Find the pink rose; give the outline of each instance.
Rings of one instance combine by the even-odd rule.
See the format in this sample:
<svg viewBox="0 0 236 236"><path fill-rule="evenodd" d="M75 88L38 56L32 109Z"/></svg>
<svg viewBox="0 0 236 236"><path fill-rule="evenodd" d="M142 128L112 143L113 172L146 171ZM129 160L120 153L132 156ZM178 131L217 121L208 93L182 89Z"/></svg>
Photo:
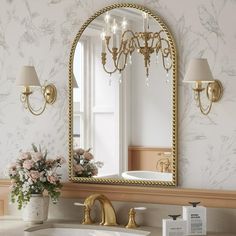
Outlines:
<svg viewBox="0 0 236 236"><path fill-rule="evenodd" d="M48 167L52 167L53 163L54 165L54 160L50 159L49 159L47 160L46 161L46 166Z"/></svg>
<svg viewBox="0 0 236 236"><path fill-rule="evenodd" d="M32 158L35 162L40 161L43 159L43 154L40 152L35 152L32 154Z"/></svg>
<svg viewBox="0 0 236 236"><path fill-rule="evenodd" d="M59 180L57 175L55 173L51 173L53 174L47 176L47 180L51 183L54 184Z"/></svg>
<svg viewBox="0 0 236 236"><path fill-rule="evenodd" d="M32 158L31 157L31 156L30 152L24 152L26 153L21 153L20 157L19 158L20 160L24 160Z"/></svg>
<svg viewBox="0 0 236 236"><path fill-rule="evenodd" d="M34 161L32 160L25 160L23 163L23 168L27 169L28 170L29 170L33 167Z"/></svg>
<svg viewBox="0 0 236 236"><path fill-rule="evenodd" d="M98 174L98 169L99 168L95 167L94 168L92 171L92 175L95 176Z"/></svg>
<svg viewBox="0 0 236 236"><path fill-rule="evenodd" d="M29 175L32 181L35 182L40 178L40 173L38 171L32 170L29 172Z"/></svg>
<svg viewBox="0 0 236 236"><path fill-rule="evenodd" d="M83 155L85 151L83 150L85 149L79 148L77 149L75 149L74 152L79 155Z"/></svg>
<svg viewBox="0 0 236 236"><path fill-rule="evenodd" d="M89 152L84 152L84 155L83 155L85 159L89 161L93 159L94 158L92 154Z"/></svg>
<svg viewBox="0 0 236 236"><path fill-rule="evenodd" d="M80 164L74 164L73 167L74 172L79 173L77 174L81 174L84 169Z"/></svg>

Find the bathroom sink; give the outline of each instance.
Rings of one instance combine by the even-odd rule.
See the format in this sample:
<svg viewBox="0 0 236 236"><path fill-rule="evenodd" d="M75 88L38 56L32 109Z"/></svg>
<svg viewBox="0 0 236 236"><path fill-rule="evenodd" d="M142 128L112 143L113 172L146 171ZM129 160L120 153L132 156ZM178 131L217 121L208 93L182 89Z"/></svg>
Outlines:
<svg viewBox="0 0 236 236"><path fill-rule="evenodd" d="M153 171L127 171L122 173L122 177L125 179L134 180L148 180L165 181L172 181L172 173L155 172Z"/></svg>
<svg viewBox="0 0 236 236"><path fill-rule="evenodd" d="M148 235L151 233L147 231L137 230L132 230L116 227L109 227L90 225L68 224L55 224L45 225L45 224L40 226L36 226L29 228L24 231L24 235L27 236L63 236L67 235L72 236L143 236Z"/></svg>

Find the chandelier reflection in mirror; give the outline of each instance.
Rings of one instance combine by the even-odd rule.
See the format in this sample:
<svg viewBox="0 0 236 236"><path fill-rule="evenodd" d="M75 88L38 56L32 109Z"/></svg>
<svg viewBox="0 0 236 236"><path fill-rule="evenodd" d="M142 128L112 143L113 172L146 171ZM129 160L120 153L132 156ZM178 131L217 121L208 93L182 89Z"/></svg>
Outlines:
<svg viewBox="0 0 236 236"><path fill-rule="evenodd" d="M101 34L102 44L102 49L101 58L103 67L106 73L108 73L110 76L114 73L118 71L120 73L125 69L128 63L128 59L130 64L132 63L132 56L135 51L143 55L144 60L144 64L146 72L146 77L147 85L149 82L149 71L151 59L151 55L155 53L156 59L157 64L159 59L161 56L163 67L166 71L166 75L168 79L170 69L172 68L172 60L171 49L170 45L168 41L165 37L165 33L162 29L158 32L149 32L149 18L148 14L144 12L142 13L143 23L143 32L134 32L130 29L127 28L128 24L127 20L124 17L121 23L117 23L116 19L110 16L109 11L104 16L105 26ZM107 69L107 55L110 54L112 61L112 66L111 70Z"/></svg>

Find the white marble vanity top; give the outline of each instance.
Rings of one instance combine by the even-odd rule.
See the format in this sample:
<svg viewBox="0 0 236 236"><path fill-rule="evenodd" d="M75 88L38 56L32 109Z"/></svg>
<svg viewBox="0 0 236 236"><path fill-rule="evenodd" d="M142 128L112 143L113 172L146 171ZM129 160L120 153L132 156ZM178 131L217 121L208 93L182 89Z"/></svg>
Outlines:
<svg viewBox="0 0 236 236"><path fill-rule="evenodd" d="M0 217L0 236L25 236L25 230L30 228L30 230L26 230L31 232L31 227L35 226L39 229L52 228L81 228L87 227L82 225L77 222L61 220L51 220L41 225L31 225L19 219L10 219L5 217ZM126 232L137 232L137 230L150 232L149 236L162 236L162 233L161 228L149 227L140 227L136 230L129 230L127 231L124 227L120 226L116 227L117 231ZM92 226L88 226L88 228L92 229L113 230L114 230L114 227L107 227L96 225L90 225ZM236 234L236 233L209 233L206 235L213 236L235 236Z"/></svg>

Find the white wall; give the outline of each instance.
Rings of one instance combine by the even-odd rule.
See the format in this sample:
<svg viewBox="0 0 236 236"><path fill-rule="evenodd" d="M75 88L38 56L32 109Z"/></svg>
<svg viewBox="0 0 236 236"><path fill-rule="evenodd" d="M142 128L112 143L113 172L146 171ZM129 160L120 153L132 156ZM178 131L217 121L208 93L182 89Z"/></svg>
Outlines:
<svg viewBox="0 0 236 236"><path fill-rule="evenodd" d="M236 122L235 104L236 100L235 90L236 84L235 76L236 58L236 29L232 26L236 8L236 1L197 0L193 1L185 0L133 0L133 2L141 4L158 13L168 25L176 40L178 53L179 73L179 168L180 179L179 184L182 187L220 189L230 189L235 190L236 186ZM115 0L105 1L85 0L81 1L73 0L45 0L39 1L35 0L21 1L2 0L0 11L0 143L0 177L4 178L4 170L7 163L17 157L19 149L29 147L32 142L39 143L48 148L50 154L61 154L67 156L67 91L68 67L69 53L72 41L82 24L87 19L96 11L105 6L117 2L124 2ZM214 105L211 114L207 117L201 115L194 103L190 86L183 86L182 81L186 66L191 57L203 56L208 58L214 77L220 79L224 86L224 95L220 103ZM41 116L35 117L24 111L19 100L19 94L14 85L20 66L31 61L35 63L41 81L47 79L56 83L58 90L58 101Z"/></svg>

